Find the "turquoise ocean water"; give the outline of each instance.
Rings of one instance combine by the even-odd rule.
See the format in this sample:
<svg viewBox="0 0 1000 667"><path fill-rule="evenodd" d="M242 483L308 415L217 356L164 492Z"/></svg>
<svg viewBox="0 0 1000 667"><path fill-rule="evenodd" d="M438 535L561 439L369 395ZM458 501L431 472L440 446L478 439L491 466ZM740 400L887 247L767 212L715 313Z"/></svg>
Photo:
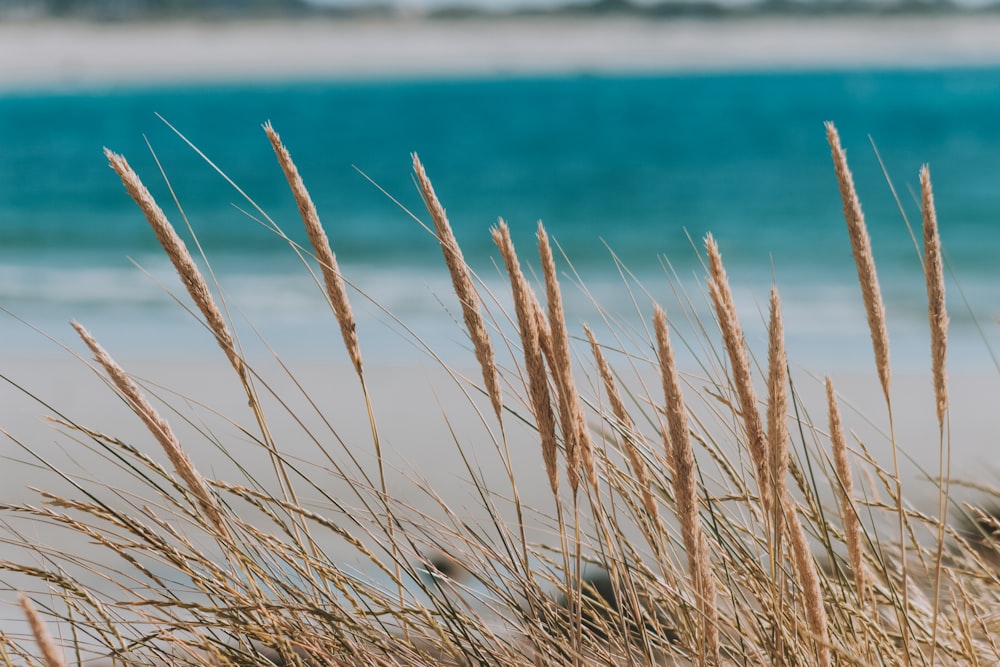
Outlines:
<svg viewBox="0 0 1000 667"><path fill-rule="evenodd" d="M897 367L926 367L926 310L918 255L875 156L875 142L912 223L920 224L914 193L920 164L931 166L948 266L954 364L970 369L991 366L985 342L996 340L1000 238L1000 69L949 69L934 71L853 71L329 82L0 93L0 306L59 338L72 339L66 321L79 318L119 356L214 355L213 343L164 291L180 289L159 254L152 233L102 156L103 146L125 154L177 225L184 223L150 152L148 139L215 270L245 341L255 337L248 321L283 354L340 358L344 354L320 294L289 247L247 214L253 207L155 114L160 114L198 147L296 240L303 240L296 210L260 125L270 119L281 133L311 191L348 280L437 348L462 350L463 336L454 321L455 305L436 243L402 208L427 219L411 177L410 152L419 153L450 216L467 260L503 301L489 229L500 215L510 222L527 265L534 266L534 226L541 219L603 308L630 327L639 323L609 247L684 327L673 290L687 288L698 312L704 312L700 241L711 230L720 243L753 345L762 331L761 316L772 279L783 294L791 355L811 367L871 368L866 327L822 122L836 121L851 161L873 238ZM385 313L357 293L354 298L366 357L394 361L419 354ZM0 316L4 355L48 354L54 345L10 316ZM568 274L564 282L574 320L601 320Z"/></svg>

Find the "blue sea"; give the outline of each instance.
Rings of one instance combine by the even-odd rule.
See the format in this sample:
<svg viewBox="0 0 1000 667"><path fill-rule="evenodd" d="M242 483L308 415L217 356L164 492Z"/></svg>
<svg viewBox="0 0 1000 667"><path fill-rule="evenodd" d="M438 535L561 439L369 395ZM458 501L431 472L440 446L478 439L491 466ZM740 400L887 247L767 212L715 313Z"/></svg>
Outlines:
<svg viewBox="0 0 1000 667"><path fill-rule="evenodd" d="M646 293L664 304L680 331L693 330L676 295L696 314L707 317L701 240L710 231L719 241L752 346L760 345L768 287L774 282L782 293L791 357L816 371L872 368L867 329L823 123L835 121L849 156L869 225L887 307L895 366L918 371L927 368L926 304L919 255L904 219L910 219L919 240L918 169L926 162L931 168L947 265L953 364L969 370L993 369L989 348L997 343L1000 206L1000 69L785 72L350 81L61 90L0 93L0 308L0 341L4 355L46 355L59 349L32 326L58 339L73 340L67 321L78 318L117 356L216 356L213 343L185 309L187 299L158 250L153 234L101 154L103 146L125 155L194 249L193 231L210 262L236 326L247 346L262 338L284 356L343 359L337 329L311 276L288 244L259 222L258 205L296 241L304 242L300 218L260 125L270 119L288 147L310 189L352 292L365 358L392 363L422 356L415 335L451 360L471 361L439 250L432 236L409 214L428 220L412 178L411 153L418 152L446 209L467 260L502 306L507 299L489 229L504 217L529 270L537 265L534 233L541 219L561 249L560 264L572 326L614 317L626 330L640 327L651 311ZM877 158L880 154L904 210L898 206Z"/></svg>

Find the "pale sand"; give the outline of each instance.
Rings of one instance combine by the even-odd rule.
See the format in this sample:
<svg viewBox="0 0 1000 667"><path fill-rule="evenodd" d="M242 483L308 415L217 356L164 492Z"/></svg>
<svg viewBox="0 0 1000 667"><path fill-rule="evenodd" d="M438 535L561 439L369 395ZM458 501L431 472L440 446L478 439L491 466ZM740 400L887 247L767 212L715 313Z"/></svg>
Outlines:
<svg viewBox="0 0 1000 667"><path fill-rule="evenodd" d="M139 421L81 361L50 357L35 359L0 358L0 372L49 404L49 408L29 399L6 382L0 382L0 430L21 442L31 453L6 437L0 445L0 482L4 503L42 503L32 486L76 498L85 497L48 470L41 460L83 479L86 489L110 486L123 495L99 494L115 505L157 506L163 503L107 454L96 453L93 444L74 440L41 419L57 410L79 423L125 440L169 467L161 451ZM489 405L478 397L479 414L457 384L437 366L382 366L371 362L366 372L388 466L389 487L396 503L414 506L441 519L443 514L412 480L420 479L462 520L474 525L490 525L455 443L459 441L468 460L497 498L509 497L509 486L500 457L483 424L497 430ZM210 429L249 474L269 488L276 489L268 456L213 410L256 432L244 395L226 362L121 361L128 370L205 405L195 408L174 396L169 401L202 429ZM259 368L340 465L348 465L348 450L375 477L373 448L357 378L347 362L292 363L296 375L344 443L343 447L273 363ZM953 376L951 427L955 476L990 486L1000 486L994 453L1000 430L995 405L1000 385L998 374ZM938 440L930 378L925 375L895 376L893 393L897 440L932 476L938 472ZM506 421L514 471L531 541L558 544L546 527L554 510L537 441L528 429L512 418ZM861 437L884 468L892 470L891 450L884 434L888 419L875 375L834 375L846 426ZM309 479L343 507L359 507L358 500L299 425L269 401L269 425L279 447ZM81 542L79 537L4 511L0 559L31 563L38 559L6 539L23 539L103 562L108 557L98 545ZM208 476L238 484L244 481L233 462L177 415L163 408L197 467ZM919 509L936 514L935 489L913 464L903 459L904 493ZM798 372L795 384L803 399L799 409L826 425L825 401L820 381ZM361 557L325 530L312 533L332 559L367 570ZM332 503L299 479L299 501L346 526L351 522L330 509ZM8 585L36 590L38 584L7 574ZM956 498L982 502L984 494L957 488ZM811 465L817 470L827 467L828 451L817 457L815 448ZM100 589L109 585L98 577L80 573L81 580ZM4 630L14 633L24 623L9 614ZM710 479L714 477L712 462L701 455ZM508 505L503 513L512 527L514 517ZM820 490L828 502L833 502L832 489ZM2 593L0 607L10 602L11 594ZM265 528L268 521L244 517ZM856 484L868 486L864 476L857 475ZM648 386L656 391L656 377L650 377ZM705 405L694 402L695 409L705 414Z"/></svg>
<svg viewBox="0 0 1000 667"><path fill-rule="evenodd" d="M152 24L0 23L0 88L228 81L450 75L628 71L635 72L885 66L983 65L1000 63L1000 16L842 18L644 21L625 18L602 20L516 20L422 21L418 20L271 22L200 24Z"/></svg>
<svg viewBox="0 0 1000 667"><path fill-rule="evenodd" d="M497 431L490 406L477 392L459 384L433 364L385 366L370 361L366 376L390 469L390 486L399 501L427 507L427 500L405 477L425 478L429 485L460 509L475 498L455 442L474 458L489 487L502 494L509 484L486 426ZM164 460L145 428L81 361L51 357L44 359L0 359L0 374L15 381L49 404L51 409L30 400L6 383L0 383L0 427L39 454L62 466L72 457L87 462L86 448L59 434L41 418L55 409L89 427L124 439ZM226 446L258 480L274 479L266 453L246 441L220 414L256 431L242 388L225 362L121 361L128 371L206 406L193 410L176 396L171 400L183 415L200 414ZM950 378L954 476L1000 487L994 452L1000 433L993 397L1000 395L1000 376L985 371L983 375L963 374ZM290 362L290 367L353 455L374 472L374 451L357 377L346 362ZM938 439L930 375L899 375L892 380L897 443L931 474L938 474ZM830 373L840 395L845 426L862 438L880 464L891 467L886 408L875 375ZM530 507L551 508L551 500L535 436L514 417L506 420L515 470L523 500ZM347 462L347 453L273 361L259 367L269 386L278 393L339 461ZM299 425L271 400L268 405L269 425L282 451L303 461L304 468L327 464ZM233 466L202 436L185 427L182 419L164 408L163 414L175 425L198 467L232 481ZM45 474L8 461L0 467L0 485L8 502L35 498L24 486L44 486ZM819 424L827 425L825 395L820 379L797 370L795 387L802 397L801 410ZM902 463L913 499L921 504L934 495L912 463ZM313 478L336 497L348 498L344 487L316 469ZM27 462L31 457L7 439L0 446L1 455ZM692 401L693 409L703 414L718 407L714 399L704 395ZM651 376L643 380L655 393L658 378ZM462 371L475 380L479 371L471 367ZM464 391L476 396L474 409Z"/></svg>

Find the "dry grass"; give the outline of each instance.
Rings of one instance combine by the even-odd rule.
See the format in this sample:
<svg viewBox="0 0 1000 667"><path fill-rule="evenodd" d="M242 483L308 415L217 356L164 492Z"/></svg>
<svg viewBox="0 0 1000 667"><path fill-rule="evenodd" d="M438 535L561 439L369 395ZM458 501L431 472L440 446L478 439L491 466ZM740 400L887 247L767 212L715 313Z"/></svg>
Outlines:
<svg viewBox="0 0 1000 667"><path fill-rule="evenodd" d="M875 359L876 368L885 395L888 402L891 376L889 354L889 339L886 326L886 316L869 236L851 172L848 166L846 154L840 143L839 135L831 122L826 127L837 179L843 203L844 216L846 221L869 325Z"/></svg>
<svg viewBox="0 0 1000 667"><path fill-rule="evenodd" d="M598 489L598 480L589 431L587 427L580 398L575 383L569 346L569 336L564 316L561 292L553 255L546 231L540 223L538 230L539 251L545 281L548 310L548 326L550 345L545 348L551 351L548 358L550 369L557 393L564 442L566 447L568 477L571 488L575 494L578 488L579 468L582 463L585 474L595 493Z"/></svg>
<svg viewBox="0 0 1000 667"><path fill-rule="evenodd" d="M731 364L730 376L739 404L738 412L744 424L745 436L742 441L746 443L755 470L761 508L767 520L773 515L773 490L766 436L752 379L752 371L745 341L728 278L717 243L712 236L708 235L705 242L710 267L709 290L722 336L724 347Z"/></svg>
<svg viewBox="0 0 1000 667"><path fill-rule="evenodd" d="M685 404L670 342L666 314L658 305L654 311L654 324L665 399L665 410L668 426L664 431L668 460L673 474L674 497L690 574L697 597L701 634L698 658L699 663L715 664L719 662L718 616L716 606L716 581L701 524L698 507L696 465L690 438Z"/></svg>
<svg viewBox="0 0 1000 667"><path fill-rule="evenodd" d="M747 343L717 242L706 238L710 315L699 316L689 300L679 304L706 352L691 369L679 367L670 339L679 328L653 300L638 305L654 330L634 351L609 315L612 345L567 319L552 246L544 227L538 227L538 256L518 256L504 221L493 230L514 312L504 312L505 295L487 293L473 280L429 179L417 159L413 165L462 308L483 384L445 366L469 400L445 406L444 420L464 409L476 414L485 446L474 450L456 435L458 457L468 469L469 499L486 518L472 521L415 474L408 482L425 503L387 481L375 392L369 392L343 276L291 155L269 125L265 128L299 208L362 391L358 412L368 416L371 442L347 442L307 393L277 396L240 348L196 262L123 157L108 153L113 166L149 220L247 394L253 426L229 415L234 440L202 423L197 410L129 376L82 326L74 325L108 378L109 398L122 397L166 453L167 467L140 442L125 441L63 418L57 420L70 447L88 448L114 468L103 479L126 475L140 490L121 492L67 461L48 464L74 492L39 492L37 504L0 504L6 542L18 545L25 558L0 563L27 596L15 610L35 635L0 632L0 664L59 665L66 655L104 665L717 665L998 664L996 607L1000 591L992 532L1000 526L988 513L970 510L978 536L948 529L946 348L947 326L936 215L927 171L921 175L925 228L924 255L932 336L931 365L941 429L943 477L939 517L923 515L906 506L895 460L888 469L873 458L864 442L849 443L831 381L813 423L789 377L780 299L772 292L768 349L756 351ZM870 243L836 129L827 127L859 278L891 431L888 340ZM515 443L535 454L551 492L552 507L522 507L516 477L506 490L487 487L481 469L508 463ZM18 516L95 546L102 557L90 558L37 542L11 528ZM291 418L313 454L295 458L270 433L275 414ZM253 478L240 465L251 456L271 457L275 479ZM196 468L206 444L230 454L231 468ZM175 433L153 405L160 401L191 428ZM543 280L533 285L521 266L537 260ZM486 401L501 425L499 439L481 411ZM355 570L333 555L348 552L363 567ZM756 372L755 353L769 355L765 373ZM517 508L517 526L509 525L503 507ZM852 468L870 482L856 490ZM564 461L568 489L560 484L560 461ZM755 386L766 387L766 404L760 403ZM573 355L578 338L589 354ZM53 641L45 626L61 628Z"/></svg>
<svg viewBox="0 0 1000 667"><path fill-rule="evenodd" d="M924 259L932 349L931 354L933 381L936 400L937 416L943 430L948 404L946 357L947 357L947 332L949 320L945 305L945 292L941 246L929 168L925 165L921 170L920 177L923 229Z"/></svg>
<svg viewBox="0 0 1000 667"><path fill-rule="evenodd" d="M421 192L433 222L446 264L452 277L453 285L462 307L465 325L472 339L474 351L481 368L485 387L498 420L502 421L502 400L499 377L491 341L482 315L479 295L474 286L470 271L455 237L443 207L440 203L418 155L413 155L414 169Z"/></svg>
<svg viewBox="0 0 1000 667"><path fill-rule="evenodd" d="M854 485L845 436L842 429L840 413L831 379L827 376L825 383L828 404L829 424L829 434L832 446L837 479L836 491L840 502L841 518L849 557L849 561L859 605L862 609L866 606L869 593L869 583L865 572L864 553L865 548L862 539L862 529L854 498Z"/></svg>
<svg viewBox="0 0 1000 667"><path fill-rule="evenodd" d="M336 257L330 246L328 238L320 222L317 210L287 149L269 121L263 126L278 159L279 163L292 191L311 244L320 265L326 287L327 297L339 323L344 343L358 376L363 376L363 362L353 313Z"/></svg>
<svg viewBox="0 0 1000 667"><path fill-rule="evenodd" d="M167 422L158 413L142 393L138 386L97 342L83 326L73 321L72 325L108 375L129 406L140 418L159 443L178 474L195 497L201 510L209 520L219 536L228 537L228 531L221 511L201 474L197 471Z"/></svg>
<svg viewBox="0 0 1000 667"><path fill-rule="evenodd" d="M617 421L616 426L621 429L624 452L628 460L637 485L642 495L642 504L659 530L662 530L657 502L652 492L649 471L640 448L641 439L636 436L635 426L622 398L611 369L592 331L584 324L584 330L590 343L597 366L597 370L603 384L611 409L611 414Z"/></svg>
<svg viewBox="0 0 1000 667"><path fill-rule="evenodd" d="M910 625L904 611L909 607L910 587L907 580L909 574L905 544L907 539L906 520L899 462L899 454L895 442L890 388L891 376L889 341L886 324L886 315L869 235L845 152L841 144L838 132L833 124L828 122L826 126L827 138L831 149L835 172L843 204L843 209L868 322L876 368L889 414L890 434L893 446L893 476L895 480L894 499L897 511L899 538L899 565L902 576L901 587L902 604L897 610L904 646L904 664L910 664L909 655Z"/></svg>
<svg viewBox="0 0 1000 667"><path fill-rule="evenodd" d="M246 378L246 369L225 319L201 273L186 246L148 190L123 156L106 149L105 154L113 170L118 174L130 195L145 215L166 254L175 267L193 301L203 314L218 343L223 350L235 370L241 378Z"/></svg>
<svg viewBox="0 0 1000 667"><path fill-rule="evenodd" d="M558 496L559 484L555 417L552 410L538 318L536 314L538 308L536 299L522 272L507 224L502 219L493 232L493 237L500 251L509 275L524 358L524 366L528 379L528 392L538 431L543 461L553 494Z"/></svg>
<svg viewBox="0 0 1000 667"><path fill-rule="evenodd" d="M66 663L59 649L56 645L44 622L29 599L22 594L18 599L28 621L41 653L43 664L47 667L66 667Z"/></svg>

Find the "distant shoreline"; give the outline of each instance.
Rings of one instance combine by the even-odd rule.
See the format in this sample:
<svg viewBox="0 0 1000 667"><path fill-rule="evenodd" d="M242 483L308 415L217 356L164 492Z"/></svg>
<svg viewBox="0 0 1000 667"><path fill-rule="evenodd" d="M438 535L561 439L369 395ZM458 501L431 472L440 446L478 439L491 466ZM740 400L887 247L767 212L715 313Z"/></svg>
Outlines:
<svg viewBox="0 0 1000 667"><path fill-rule="evenodd" d="M647 20L632 18L528 18L406 20L399 19L136 23L34 22L0 24L0 62L14 65L0 68L0 90L54 89L187 83L619 72L650 73L660 72L895 67L989 66L1000 64L1000 14L939 16L761 17L746 18Z"/></svg>

